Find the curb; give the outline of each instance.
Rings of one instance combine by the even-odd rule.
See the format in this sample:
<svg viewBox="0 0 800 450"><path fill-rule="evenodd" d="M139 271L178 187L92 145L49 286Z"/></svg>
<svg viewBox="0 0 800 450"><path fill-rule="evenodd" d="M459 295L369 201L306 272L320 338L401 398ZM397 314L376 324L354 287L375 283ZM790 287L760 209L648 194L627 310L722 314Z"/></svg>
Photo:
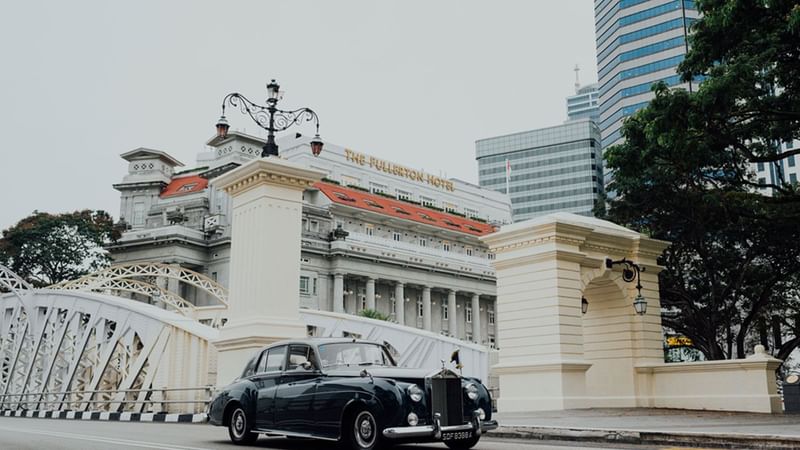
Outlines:
<svg viewBox="0 0 800 450"><path fill-rule="evenodd" d="M204 423L208 420L206 413L194 414L143 413L121 412L101 412L79 411L41 411L19 410L4 410L0 412L0 417L46 418L53 419L84 420L128 422L151 422L174 423Z"/></svg>
<svg viewBox="0 0 800 450"><path fill-rule="evenodd" d="M630 444L685 446L699 446L719 448L724 448L768 450L795 450L800 448L800 437L779 436L771 435L756 435L729 433L669 432L633 430L586 429L574 428L507 426L501 427L486 434L492 437L499 438L531 440L571 441Z"/></svg>

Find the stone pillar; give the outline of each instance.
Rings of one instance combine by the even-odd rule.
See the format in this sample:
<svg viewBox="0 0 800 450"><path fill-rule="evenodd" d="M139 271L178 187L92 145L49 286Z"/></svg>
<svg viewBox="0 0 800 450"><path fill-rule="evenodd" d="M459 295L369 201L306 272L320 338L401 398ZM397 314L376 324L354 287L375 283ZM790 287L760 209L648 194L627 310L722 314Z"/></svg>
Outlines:
<svg viewBox="0 0 800 450"><path fill-rule="evenodd" d="M405 311L405 305L404 284L401 282L397 282L395 286L395 301L396 305L395 312L395 318L398 324L405 325L405 319L404 315Z"/></svg>
<svg viewBox="0 0 800 450"><path fill-rule="evenodd" d="M472 297L472 327L473 341L479 344L483 343L482 342L481 333L481 324L480 301L480 295L476 293Z"/></svg>
<svg viewBox="0 0 800 450"><path fill-rule="evenodd" d="M375 287L375 279L369 277L366 282L366 303L367 309L376 310Z"/></svg>
<svg viewBox="0 0 800 450"><path fill-rule="evenodd" d="M339 313L345 313L344 296L344 275L340 273L334 274L333 297L333 311Z"/></svg>
<svg viewBox="0 0 800 450"><path fill-rule="evenodd" d="M424 286L422 290L423 314L423 326L425 330L430 331L432 330L432 318L431 295L431 290L429 286Z"/></svg>
<svg viewBox="0 0 800 450"><path fill-rule="evenodd" d="M448 295L448 322L449 334L454 337L458 338L458 323L457 319L458 315L457 313L456 290L449 290Z"/></svg>
<svg viewBox="0 0 800 450"><path fill-rule="evenodd" d="M213 180L213 185L224 190L232 199L232 215L228 322L220 331L218 339L213 342L218 351L218 385L226 385L239 375L247 362L259 348L278 340L305 337L307 326L300 320L298 283L300 272L302 193L325 175L322 171L308 169L276 157L269 157L252 161Z"/></svg>

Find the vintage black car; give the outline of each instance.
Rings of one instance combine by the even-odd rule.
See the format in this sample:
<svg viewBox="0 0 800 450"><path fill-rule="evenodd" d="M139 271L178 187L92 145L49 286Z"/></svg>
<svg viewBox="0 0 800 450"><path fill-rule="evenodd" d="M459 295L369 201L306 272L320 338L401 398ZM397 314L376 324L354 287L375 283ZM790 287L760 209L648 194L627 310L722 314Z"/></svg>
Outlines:
<svg viewBox="0 0 800 450"><path fill-rule="evenodd" d="M228 427L230 439L237 444L252 444L260 434L338 441L348 447L359 450L375 449L385 444L441 441L453 449L469 449L477 443L482 433L497 428L497 422L492 420L492 404L489 392L478 379L463 377L445 368L436 371L398 367L386 346L373 342L340 338L336 339L315 339L279 342L259 351L246 366L241 376L218 393L209 406L208 415L211 424Z"/></svg>

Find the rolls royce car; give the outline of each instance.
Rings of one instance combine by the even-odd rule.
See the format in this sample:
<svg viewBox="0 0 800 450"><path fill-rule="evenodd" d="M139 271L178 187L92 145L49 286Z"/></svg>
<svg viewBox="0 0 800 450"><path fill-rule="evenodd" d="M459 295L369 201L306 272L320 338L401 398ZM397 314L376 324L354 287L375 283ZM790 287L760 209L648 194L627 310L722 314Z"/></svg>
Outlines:
<svg viewBox="0 0 800 450"><path fill-rule="evenodd" d="M336 339L311 339L278 342L257 352L247 364L240 377L217 393L207 409L210 424L227 427L230 439L236 444L251 444L262 434L336 441L353 450L370 450L397 443L443 442L452 449L469 449L476 445L483 433L497 427L497 422L492 419L491 395L479 379L461 376L447 367L436 371L398 367L386 346L375 342L340 338Z"/></svg>

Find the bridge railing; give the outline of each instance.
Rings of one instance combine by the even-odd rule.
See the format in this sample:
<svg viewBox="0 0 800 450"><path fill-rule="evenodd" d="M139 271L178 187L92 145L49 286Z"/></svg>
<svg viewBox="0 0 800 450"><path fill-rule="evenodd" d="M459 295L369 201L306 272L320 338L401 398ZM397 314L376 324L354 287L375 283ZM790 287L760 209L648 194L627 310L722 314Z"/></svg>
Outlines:
<svg viewBox="0 0 800 450"><path fill-rule="evenodd" d="M146 389L107 390L15 393L11 394L0 394L0 411L13 410L44 411L81 411L159 413L203 413L213 397L215 386L200 386L198 387Z"/></svg>

